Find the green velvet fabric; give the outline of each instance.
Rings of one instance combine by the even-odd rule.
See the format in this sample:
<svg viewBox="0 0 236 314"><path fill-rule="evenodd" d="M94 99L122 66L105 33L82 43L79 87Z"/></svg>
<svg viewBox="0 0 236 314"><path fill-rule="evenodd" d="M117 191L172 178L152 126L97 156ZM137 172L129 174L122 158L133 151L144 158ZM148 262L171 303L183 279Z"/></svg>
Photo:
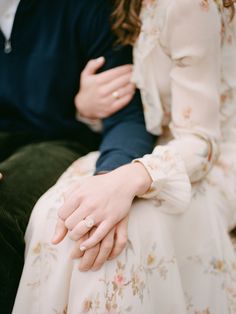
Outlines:
<svg viewBox="0 0 236 314"><path fill-rule="evenodd" d="M34 205L39 197L53 185L65 169L76 159L87 152L86 148L82 147L78 142L67 140L51 140L41 139L29 134L10 134L0 132L0 171L3 175L3 179L0 182L0 313L5 314L10 314L13 306L15 297L23 266L24 258L24 235L30 215Z"/></svg>

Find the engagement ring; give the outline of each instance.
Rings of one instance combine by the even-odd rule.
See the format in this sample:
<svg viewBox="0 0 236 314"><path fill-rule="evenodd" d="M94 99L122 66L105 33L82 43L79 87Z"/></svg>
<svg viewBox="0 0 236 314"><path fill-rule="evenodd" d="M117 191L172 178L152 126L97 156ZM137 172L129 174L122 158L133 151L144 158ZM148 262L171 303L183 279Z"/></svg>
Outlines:
<svg viewBox="0 0 236 314"><path fill-rule="evenodd" d="M94 219L90 216L89 216L85 218L84 221L85 224L88 229L91 229L95 224L95 223Z"/></svg>

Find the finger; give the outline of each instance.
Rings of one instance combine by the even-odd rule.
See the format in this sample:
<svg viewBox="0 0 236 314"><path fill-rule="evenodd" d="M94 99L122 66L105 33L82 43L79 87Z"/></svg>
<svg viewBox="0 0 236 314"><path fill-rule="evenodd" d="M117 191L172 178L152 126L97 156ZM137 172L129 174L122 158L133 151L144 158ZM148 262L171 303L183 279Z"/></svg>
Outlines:
<svg viewBox="0 0 236 314"><path fill-rule="evenodd" d="M88 232L87 234L78 241L76 241L73 248L71 252L71 258L73 259L77 259L81 258L84 254L85 252L80 250L80 246L82 242L87 240L89 236Z"/></svg>
<svg viewBox="0 0 236 314"><path fill-rule="evenodd" d="M116 90L117 94L119 98L116 100L118 100L123 97L128 95L132 95L133 96L136 90L136 88L135 84L131 82L130 84L130 82L128 83L121 88ZM115 97L113 96L112 96L113 98Z"/></svg>
<svg viewBox="0 0 236 314"><path fill-rule="evenodd" d="M75 182L74 182L68 185L67 188L65 188L63 195L64 199L68 199L67 198L69 199L72 195L73 194L78 190L81 185L81 181L77 181Z"/></svg>
<svg viewBox="0 0 236 314"><path fill-rule="evenodd" d="M89 215L91 211L88 207L78 207L65 221L65 226L66 226L68 230L73 230L76 226L79 223Z"/></svg>
<svg viewBox="0 0 236 314"><path fill-rule="evenodd" d="M99 57L99 58L91 60L88 62L81 74L83 76L92 75L96 73L99 69L100 68L104 65L105 61L105 58L103 57Z"/></svg>
<svg viewBox="0 0 236 314"><path fill-rule="evenodd" d="M88 271L92 266L93 265L96 258L99 252L100 248L100 243L97 244L97 245L85 251L83 256L81 259L79 266L79 270L84 271ZM90 233L89 236L92 236L96 231L95 227Z"/></svg>
<svg viewBox="0 0 236 314"><path fill-rule="evenodd" d="M97 113L100 119L106 118L110 116L123 108L129 104L133 97L136 89L135 90L134 85L133 83L129 83L128 85L118 91L119 98L115 100L111 93L108 98L103 99L101 106L101 110L99 114Z"/></svg>
<svg viewBox="0 0 236 314"><path fill-rule="evenodd" d="M70 231L68 235L70 239L74 241L78 241L80 239L90 231L93 226L89 227L86 225L86 221L84 220L83 220L77 224L74 229ZM95 219L93 215L94 225L96 222L96 217Z"/></svg>
<svg viewBox="0 0 236 314"><path fill-rule="evenodd" d="M132 72L133 66L129 64L130 65L125 65L114 68L103 72L99 74L97 74L97 78L98 82L102 84L111 82L111 81L120 77L121 76Z"/></svg>
<svg viewBox="0 0 236 314"><path fill-rule="evenodd" d="M128 94L124 96L123 97L116 100L112 105L111 110L114 112L116 112L120 110L129 104L132 99L134 95L134 93L132 94Z"/></svg>
<svg viewBox="0 0 236 314"><path fill-rule="evenodd" d="M100 245L100 249L98 254L96 258L92 267L92 270L97 271L95 270L99 270L108 259L113 248L114 242L115 229L114 227L102 241Z"/></svg>
<svg viewBox="0 0 236 314"><path fill-rule="evenodd" d="M103 221L97 228L97 229L93 235L87 240L81 244L80 249L80 250L84 251L89 249L96 245L103 240L108 233L114 226L111 222L107 221Z"/></svg>
<svg viewBox="0 0 236 314"><path fill-rule="evenodd" d="M81 259L79 266L79 270L82 271L87 271L91 269L97 256L99 252L100 246L100 244L97 244L97 245L85 251L84 254Z"/></svg>
<svg viewBox="0 0 236 314"><path fill-rule="evenodd" d="M58 217L57 223L56 225L54 234L52 240L52 244L57 244L61 242L65 237L68 231L68 230L65 226L65 224L63 220L59 218Z"/></svg>
<svg viewBox="0 0 236 314"><path fill-rule="evenodd" d="M120 255L127 245L128 241L128 216L127 218L123 220L118 224L116 229L115 236L114 246L112 250L108 259L109 260L111 260L115 258Z"/></svg>
<svg viewBox="0 0 236 314"><path fill-rule="evenodd" d="M128 73L121 76L120 76L114 80L111 80L109 84L108 82L103 89L101 89L103 96L113 95L111 94L114 92L116 92L124 87L130 83L131 83L131 73Z"/></svg>
<svg viewBox="0 0 236 314"><path fill-rule="evenodd" d="M64 198L65 200L63 204L59 209L58 211L58 215L62 220L66 220L79 206L81 202L78 191L79 188L76 188L75 191L70 193L70 196L65 196Z"/></svg>

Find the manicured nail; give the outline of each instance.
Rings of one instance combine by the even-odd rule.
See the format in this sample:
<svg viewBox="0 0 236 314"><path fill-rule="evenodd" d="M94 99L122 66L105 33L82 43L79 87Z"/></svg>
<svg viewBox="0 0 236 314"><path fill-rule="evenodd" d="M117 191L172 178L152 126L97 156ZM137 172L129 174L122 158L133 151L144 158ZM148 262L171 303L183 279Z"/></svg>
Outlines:
<svg viewBox="0 0 236 314"><path fill-rule="evenodd" d="M84 246L80 246L80 251L82 251L82 252L86 250L86 247Z"/></svg>

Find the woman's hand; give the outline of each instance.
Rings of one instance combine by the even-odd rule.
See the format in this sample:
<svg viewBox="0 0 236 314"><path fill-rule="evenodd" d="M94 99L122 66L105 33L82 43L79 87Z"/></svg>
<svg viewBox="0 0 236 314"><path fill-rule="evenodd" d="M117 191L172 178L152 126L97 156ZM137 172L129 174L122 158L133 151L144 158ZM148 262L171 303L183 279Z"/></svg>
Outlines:
<svg viewBox="0 0 236 314"><path fill-rule="evenodd" d="M99 270L103 266L106 261L111 260L115 258L120 255L125 248L127 244L128 240L128 234L127 230L128 226L128 217L126 217L113 228L112 229L99 244L85 251L85 252L80 250L81 243L87 239L95 233L97 227L95 227L88 233L82 238L76 242L71 255L73 259L80 259L79 269L82 271L94 270L93 271Z"/></svg>
<svg viewBox="0 0 236 314"><path fill-rule="evenodd" d="M138 163L134 163L119 168L107 174L91 177L86 179L82 182L72 186L65 195L65 200L64 205L59 209L58 216L65 222L65 226L69 231L69 237L76 242L89 232L95 225L97 228L93 235L80 245L80 250L83 251L93 247L103 240L110 230L129 214L133 199L137 195L142 195L147 191L151 184L151 179L148 173L142 164ZM66 231L60 231L56 228L55 236L52 243L59 243L66 235Z"/></svg>
<svg viewBox="0 0 236 314"><path fill-rule="evenodd" d="M126 106L131 100L135 91L135 85L131 83L132 65L125 65L97 74L95 73L105 64L105 59L102 57L95 60L90 60L81 74L80 89L75 98L75 105L81 117L92 119L100 119L108 117Z"/></svg>
<svg viewBox="0 0 236 314"><path fill-rule="evenodd" d="M99 270L104 264L107 260L111 260L115 258L120 255L125 248L127 244L128 240L128 216L122 220L113 228L108 233L101 242L97 244L93 247L85 251L80 251L81 244L94 234L96 230L96 227L94 227L79 240L75 242L74 248L71 253L71 259L80 259L79 269L82 271L94 270ZM67 234L67 230L63 221L58 219L56 230L57 230L57 234L61 236L61 239L57 238L58 241L63 238ZM56 244L56 241L53 242Z"/></svg>

